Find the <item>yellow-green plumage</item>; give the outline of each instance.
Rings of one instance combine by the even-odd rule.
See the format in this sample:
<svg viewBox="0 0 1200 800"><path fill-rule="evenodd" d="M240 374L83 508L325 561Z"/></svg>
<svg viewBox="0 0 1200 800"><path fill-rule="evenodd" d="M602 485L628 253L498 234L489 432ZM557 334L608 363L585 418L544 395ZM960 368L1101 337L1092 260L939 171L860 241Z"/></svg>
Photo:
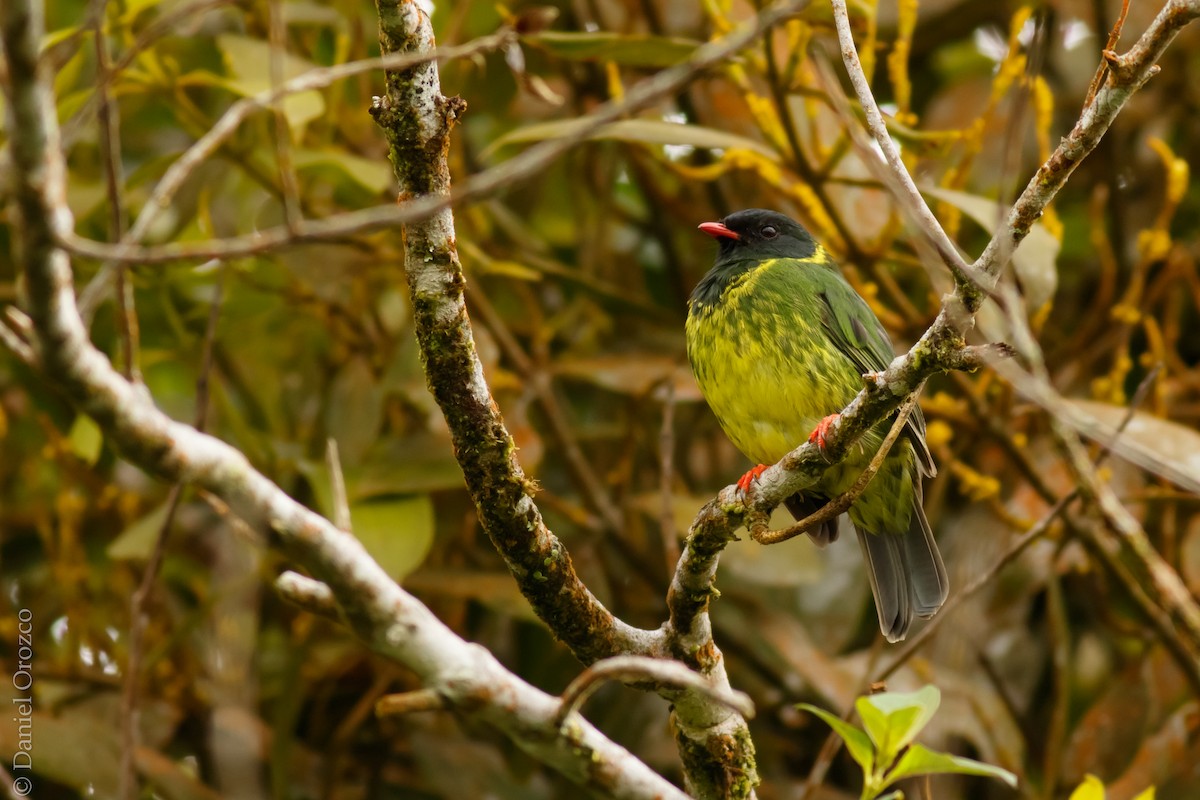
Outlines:
<svg viewBox="0 0 1200 800"><path fill-rule="evenodd" d="M892 357L890 342L874 314L846 282L826 252L797 223L777 213L751 209L706 225L722 245L715 268L700 283L690 302L686 330L689 357L702 393L735 446L756 463L772 464L806 440L823 418L844 408L861 388L863 372L884 369ZM923 441L924 425L918 411L870 484L848 512L864 548L882 630L890 641L902 640L913 615L930 616L946 598L946 574L921 508L920 475L933 468ZM887 421L864 437L844 461L831 467L805 495L804 502L788 505L806 510L849 489L868 464L891 424ZM823 538L832 540L837 528L831 526ZM760 233L763 229L777 232L767 239Z"/></svg>

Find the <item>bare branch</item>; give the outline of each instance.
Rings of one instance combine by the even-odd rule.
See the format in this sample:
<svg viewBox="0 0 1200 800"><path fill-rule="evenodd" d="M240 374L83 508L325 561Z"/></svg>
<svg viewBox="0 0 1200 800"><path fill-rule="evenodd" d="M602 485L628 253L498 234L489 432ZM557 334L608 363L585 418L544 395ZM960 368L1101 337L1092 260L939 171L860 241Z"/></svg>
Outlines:
<svg viewBox="0 0 1200 800"><path fill-rule="evenodd" d="M922 232L929 240L945 264L957 274L967 273L968 268L957 247L950 239L924 200L901 158L895 143L890 136L863 69L854 42L845 0L832 0L833 13L844 63L851 82L866 115L868 128L902 190L901 199L918 221Z"/></svg>
<svg viewBox="0 0 1200 800"><path fill-rule="evenodd" d="M661 659L626 655L609 658L594 663L572 681L562 693L562 705L556 719L560 726L593 694L607 681L618 681L633 683L650 682L664 686L694 690L736 711L749 720L754 716L754 705L745 693L710 684L701 676L680 662Z"/></svg>
<svg viewBox="0 0 1200 800"><path fill-rule="evenodd" d="M443 697L434 690L425 689L415 691L384 696L377 701L375 708L377 716L382 717L407 715L412 713L442 710L448 707Z"/></svg>
<svg viewBox="0 0 1200 800"><path fill-rule="evenodd" d="M275 588L284 599L314 615L338 622L342 621L336 600L332 591L326 584L289 570L279 575L275 581Z"/></svg>

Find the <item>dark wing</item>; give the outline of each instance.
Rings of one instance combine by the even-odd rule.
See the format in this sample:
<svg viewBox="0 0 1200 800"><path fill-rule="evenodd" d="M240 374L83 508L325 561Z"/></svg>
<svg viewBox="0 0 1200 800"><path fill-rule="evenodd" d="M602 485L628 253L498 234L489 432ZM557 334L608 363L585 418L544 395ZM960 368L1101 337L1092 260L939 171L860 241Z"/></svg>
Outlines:
<svg viewBox="0 0 1200 800"><path fill-rule="evenodd" d="M823 286L819 294L823 327L835 345L862 373L884 371L896 355L887 332L867 304L839 274L831 273L830 280L822 281ZM925 421L918 405L907 418L905 433L912 443L923 471L929 476L937 473L925 440Z"/></svg>

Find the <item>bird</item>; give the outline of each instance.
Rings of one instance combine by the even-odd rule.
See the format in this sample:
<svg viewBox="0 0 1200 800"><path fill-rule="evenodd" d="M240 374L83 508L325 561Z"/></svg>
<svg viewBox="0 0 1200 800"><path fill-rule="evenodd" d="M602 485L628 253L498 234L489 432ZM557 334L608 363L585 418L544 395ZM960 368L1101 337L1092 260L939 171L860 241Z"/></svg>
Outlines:
<svg viewBox="0 0 1200 800"><path fill-rule="evenodd" d="M691 367L704 398L732 443L756 465L737 484L745 493L767 467L808 440L823 448L831 425L863 385L863 374L885 370L895 355L889 336L873 311L848 283L827 250L799 223L777 211L749 208L697 227L719 243L714 266L697 284L688 301L686 344ZM925 422L918 406L912 409L903 431L873 479L847 511L862 549L882 634L890 643L903 640L914 617L931 618L949 596L946 570L923 508L922 478L937 472L925 440ZM887 419L864 435L843 461L830 467L814 486L784 502L798 520L850 489L880 446L892 422ZM838 537L836 518L809 534L822 547Z"/></svg>

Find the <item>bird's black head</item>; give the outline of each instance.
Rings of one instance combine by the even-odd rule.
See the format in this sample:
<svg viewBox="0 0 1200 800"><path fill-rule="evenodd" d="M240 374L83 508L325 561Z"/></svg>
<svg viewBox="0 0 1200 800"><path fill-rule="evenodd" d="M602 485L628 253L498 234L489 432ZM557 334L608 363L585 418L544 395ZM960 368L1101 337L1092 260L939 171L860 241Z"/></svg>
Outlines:
<svg viewBox="0 0 1200 800"><path fill-rule="evenodd" d="M713 268L698 284L692 295L692 303L704 306L714 303L728 286L740 275L750 271L763 260L775 258L810 259L816 251L817 243L803 226L781 213L763 209L749 209L733 213L718 222L706 222L697 227L716 239L720 248Z"/></svg>
<svg viewBox="0 0 1200 800"><path fill-rule="evenodd" d="M720 249L716 263L784 257L804 259L812 256L816 249L816 242L803 226L781 213L763 209L748 209L731 214L719 222L711 222L700 224L699 229L717 239Z"/></svg>

